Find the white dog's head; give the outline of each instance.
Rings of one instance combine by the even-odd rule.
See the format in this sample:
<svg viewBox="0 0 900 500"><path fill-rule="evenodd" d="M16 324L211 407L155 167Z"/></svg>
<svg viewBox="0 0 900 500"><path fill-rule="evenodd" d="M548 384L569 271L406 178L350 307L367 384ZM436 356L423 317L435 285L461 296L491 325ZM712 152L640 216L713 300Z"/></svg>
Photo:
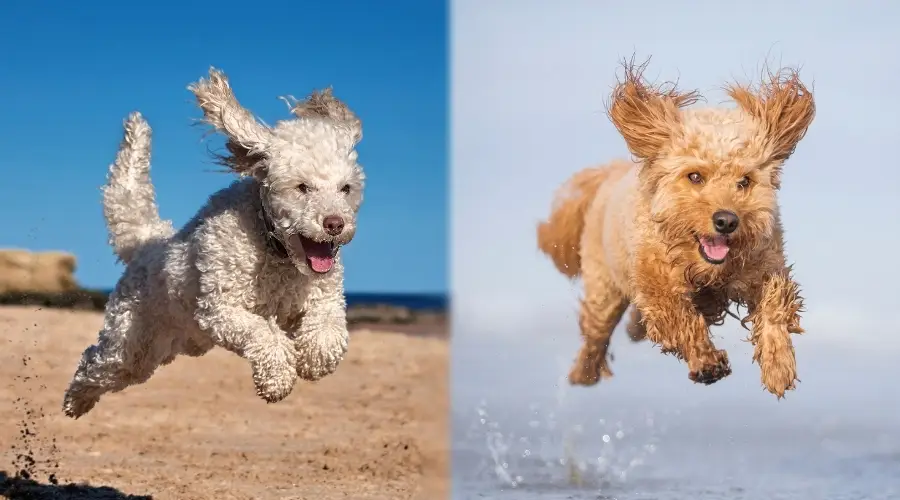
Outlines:
<svg viewBox="0 0 900 500"><path fill-rule="evenodd" d="M252 176L260 182L260 194L266 215L270 218L274 235L285 248L291 259L304 274L319 275L330 272L340 246L349 243L355 234L357 214L362 201L364 175L358 162L355 148L362 137L361 122L342 102L333 97L331 89L313 93L304 101L286 99L295 118L278 122L272 127L264 125L238 103L224 74L211 67L209 77L189 86L204 114L204 121L226 136L229 154L219 157L221 163L239 174Z"/></svg>

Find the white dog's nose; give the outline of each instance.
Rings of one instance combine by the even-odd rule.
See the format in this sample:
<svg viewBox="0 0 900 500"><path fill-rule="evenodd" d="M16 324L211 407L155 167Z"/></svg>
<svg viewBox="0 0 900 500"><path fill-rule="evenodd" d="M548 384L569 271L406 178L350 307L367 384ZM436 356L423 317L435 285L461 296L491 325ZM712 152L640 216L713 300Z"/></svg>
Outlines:
<svg viewBox="0 0 900 500"><path fill-rule="evenodd" d="M344 227L344 222L343 218L337 215L331 215L324 218L322 224L324 228L327 233L333 236L337 236L343 231Z"/></svg>

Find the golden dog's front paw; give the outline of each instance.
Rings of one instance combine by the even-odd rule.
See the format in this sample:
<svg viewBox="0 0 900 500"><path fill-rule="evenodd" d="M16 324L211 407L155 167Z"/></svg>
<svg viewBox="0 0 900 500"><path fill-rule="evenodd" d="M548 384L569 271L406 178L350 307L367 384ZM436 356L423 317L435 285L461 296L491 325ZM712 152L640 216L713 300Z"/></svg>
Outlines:
<svg viewBox="0 0 900 500"><path fill-rule="evenodd" d="M795 389L795 382L797 381L796 364L794 355L776 358L771 361L766 363L761 366L761 380L764 387L779 399L783 398L787 391Z"/></svg>
<svg viewBox="0 0 900 500"><path fill-rule="evenodd" d="M689 377L693 382L708 385L712 384L726 377L732 373L727 354L724 350L717 350L711 352L708 356L704 356L693 363L689 362L690 370Z"/></svg>
<svg viewBox="0 0 900 500"><path fill-rule="evenodd" d="M794 350L790 337L791 325L783 326L762 323L754 332L752 339L755 345L754 361L760 365L762 385L779 399L783 398L786 392L794 389L797 380L796 361Z"/></svg>

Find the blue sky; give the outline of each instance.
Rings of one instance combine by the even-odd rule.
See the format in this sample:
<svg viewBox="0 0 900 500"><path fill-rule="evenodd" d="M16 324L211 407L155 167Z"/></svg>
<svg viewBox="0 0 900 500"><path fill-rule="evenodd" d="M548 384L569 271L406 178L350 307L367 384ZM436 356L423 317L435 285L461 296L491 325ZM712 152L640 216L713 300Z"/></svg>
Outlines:
<svg viewBox="0 0 900 500"><path fill-rule="evenodd" d="M349 0L313 3L275 1L246 4L229 0L215 3L184 1L169 9L125 2L14 2L0 7L0 14L6 21L0 33L0 111L0 167L3 173L0 247L67 250L79 257L77 277L84 286L110 287L122 272L107 244L99 191L120 139L122 119L133 110L141 110L154 129L152 177L157 189L161 215L180 225L189 219L211 193L233 181L233 176L216 173L207 152L222 145L216 136L202 141L204 129L189 126L199 114L185 85L205 75L210 64L226 71L240 101L268 123L290 116L277 96L291 94L301 98L313 89L331 85L364 121L364 139L358 150L369 180L356 239L345 250L348 291L442 291L446 290L447 202L446 124L447 120L446 8L443 1L398 0L382 3Z"/></svg>

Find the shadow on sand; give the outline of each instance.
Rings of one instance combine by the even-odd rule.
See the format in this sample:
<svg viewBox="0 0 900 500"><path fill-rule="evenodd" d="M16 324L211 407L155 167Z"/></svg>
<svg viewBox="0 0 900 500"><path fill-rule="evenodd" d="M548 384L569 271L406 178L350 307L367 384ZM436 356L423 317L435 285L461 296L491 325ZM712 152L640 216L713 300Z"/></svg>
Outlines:
<svg viewBox="0 0 900 500"><path fill-rule="evenodd" d="M0 498L4 498L20 500L154 500L148 495L132 495L124 493L114 488L99 486L92 486L85 484L54 484L52 480L50 484L43 484L34 480L16 476L10 476L6 471L0 471Z"/></svg>

